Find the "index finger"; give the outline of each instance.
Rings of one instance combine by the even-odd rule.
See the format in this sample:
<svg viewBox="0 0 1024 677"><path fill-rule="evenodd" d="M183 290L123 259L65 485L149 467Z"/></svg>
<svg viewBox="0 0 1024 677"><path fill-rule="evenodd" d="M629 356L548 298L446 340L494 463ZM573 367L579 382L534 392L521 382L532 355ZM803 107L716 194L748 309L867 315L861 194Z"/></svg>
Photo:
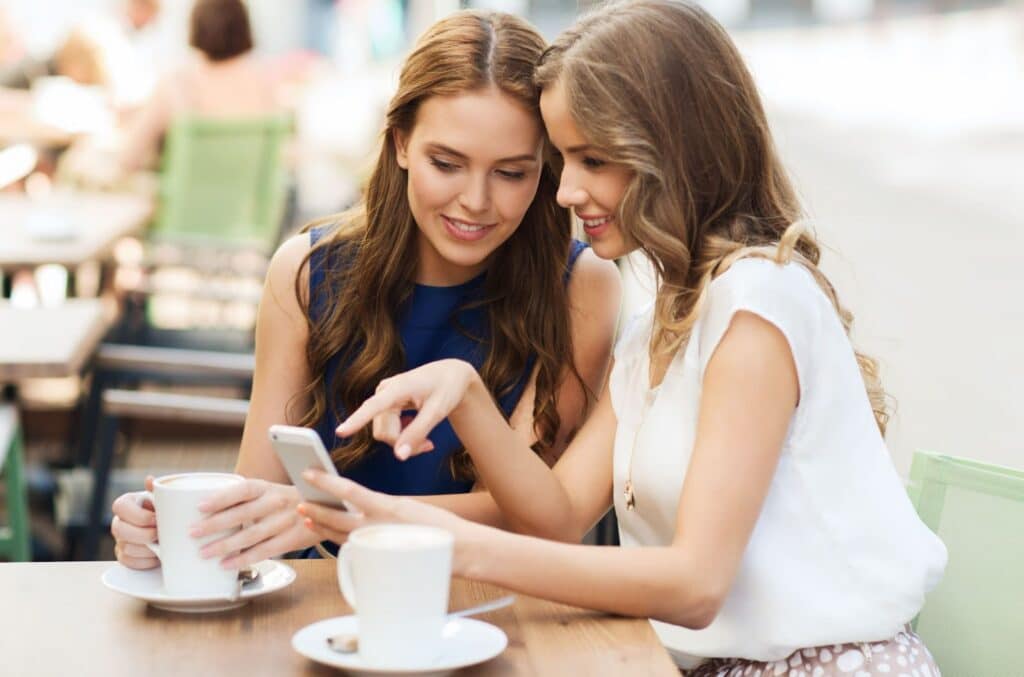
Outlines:
<svg viewBox="0 0 1024 677"><path fill-rule="evenodd" d="M397 410L395 414L400 414L399 401L399 397L394 391L390 392L386 388L365 400L361 406L336 427L336 434L341 437L348 437L373 421L376 416L390 410Z"/></svg>

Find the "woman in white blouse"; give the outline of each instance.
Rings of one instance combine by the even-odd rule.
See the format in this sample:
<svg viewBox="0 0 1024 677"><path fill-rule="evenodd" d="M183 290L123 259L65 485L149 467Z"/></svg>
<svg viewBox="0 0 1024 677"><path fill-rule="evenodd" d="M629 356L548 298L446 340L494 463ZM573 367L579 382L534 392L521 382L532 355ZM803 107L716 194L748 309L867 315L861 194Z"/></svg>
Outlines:
<svg viewBox="0 0 1024 677"><path fill-rule="evenodd" d="M655 303L629 326L619 341L607 390L553 471L511 432L473 368L456 360L434 363L384 381L375 396L338 428L346 436L367 423L405 459L447 415L506 519L509 532L481 526L416 501L374 493L349 481L314 473L316 483L355 504L361 515L309 504L300 506L310 528L335 541L368 522L402 521L438 524L456 534L455 573L561 602L653 619L655 629L680 666L698 675L767 674L938 675L928 650L907 627L944 571L946 548L916 517L882 440L887 415L874 361L855 352L847 336L851 318L818 268L819 246L801 224L798 200L776 155L755 85L726 32L697 5L670 0L634 0L601 7L558 38L537 67L542 113L550 136L565 158L558 200L581 218L598 256L615 259L639 247L652 262L660 280ZM619 520L622 549L575 545L612 504ZM399 415L410 408L419 413L403 430Z"/></svg>

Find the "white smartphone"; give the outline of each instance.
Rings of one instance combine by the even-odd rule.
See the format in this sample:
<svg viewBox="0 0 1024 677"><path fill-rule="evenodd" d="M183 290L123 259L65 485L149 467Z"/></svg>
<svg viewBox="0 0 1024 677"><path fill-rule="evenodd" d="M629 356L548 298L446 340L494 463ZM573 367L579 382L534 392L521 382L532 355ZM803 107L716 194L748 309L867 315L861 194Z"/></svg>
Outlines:
<svg viewBox="0 0 1024 677"><path fill-rule="evenodd" d="M269 429L270 440L277 455L283 464L293 484L297 487L304 499L341 509L348 509L343 501L334 496L312 486L303 479L302 472L310 468L320 469L329 474L338 476L337 470L330 458L318 434L310 428L281 425L272 425Z"/></svg>

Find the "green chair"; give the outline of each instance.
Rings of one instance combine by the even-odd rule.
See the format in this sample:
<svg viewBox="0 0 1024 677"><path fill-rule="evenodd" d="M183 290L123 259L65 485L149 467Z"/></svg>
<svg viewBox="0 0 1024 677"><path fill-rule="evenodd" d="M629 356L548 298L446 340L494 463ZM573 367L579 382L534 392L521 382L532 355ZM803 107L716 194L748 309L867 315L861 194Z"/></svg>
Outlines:
<svg viewBox="0 0 1024 677"><path fill-rule="evenodd" d="M943 580L929 595L926 604L913 626L931 650L945 677L1024 675L1024 471L926 452L915 452L910 474L909 493L921 518L946 544L950 556Z"/></svg>
<svg viewBox="0 0 1024 677"><path fill-rule="evenodd" d="M169 300L173 308L205 303L221 309L237 304L255 308L269 259L283 233L289 185L283 150L291 132L290 119L280 115L232 119L185 117L176 120L168 131L161 161L159 197L155 215L147 234L145 266L148 272L137 287L126 291L124 313L111 338L121 343L235 351L251 351L251 331L223 330L215 324L195 334L195 325L162 321L159 309ZM184 288L165 284L169 270L178 281L183 274L188 281Z"/></svg>
<svg viewBox="0 0 1024 677"><path fill-rule="evenodd" d="M226 119L185 118L175 121L168 132L161 165L159 202L156 215L149 234L152 240L202 246L231 247L252 247L269 253L278 241L287 187L282 151L291 129L289 120L282 116L254 118Z"/></svg>
<svg viewBox="0 0 1024 677"><path fill-rule="evenodd" d="M0 558L15 561L27 561L31 558L29 517L23 460L23 442L16 409L10 404L0 404L0 475L3 479L6 495L8 525L0 528Z"/></svg>

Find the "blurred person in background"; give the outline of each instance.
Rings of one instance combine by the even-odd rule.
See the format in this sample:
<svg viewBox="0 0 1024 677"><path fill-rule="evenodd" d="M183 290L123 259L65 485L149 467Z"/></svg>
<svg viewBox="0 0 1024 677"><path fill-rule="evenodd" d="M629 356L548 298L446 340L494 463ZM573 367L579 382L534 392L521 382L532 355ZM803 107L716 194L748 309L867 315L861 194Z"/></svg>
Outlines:
<svg viewBox="0 0 1024 677"><path fill-rule="evenodd" d="M280 112L281 107L271 72L251 53L253 41L248 12L242 0L197 0L191 12L189 43L197 52L197 57L163 77L141 110L133 117L127 130L119 158L121 169L128 171L154 166L159 153L162 139L176 117L187 115L210 117L237 117L266 115Z"/></svg>
<svg viewBox="0 0 1024 677"><path fill-rule="evenodd" d="M120 107L127 112L135 112L153 91L159 79L172 68L178 66L187 53L180 34L172 29L164 19L162 0L121 0L121 11L115 21L118 41L123 44L123 63L119 63L123 83L120 94Z"/></svg>
<svg viewBox="0 0 1024 677"><path fill-rule="evenodd" d="M19 50L14 50L16 56L0 67L0 87L19 89L29 89L35 80L45 77L65 76L77 84L87 86L106 86L110 82L108 57L102 36L83 24L71 29L50 57L35 58ZM13 35L13 29L8 28L8 34Z"/></svg>
<svg viewBox="0 0 1024 677"><path fill-rule="evenodd" d="M27 55L26 47L20 37L19 32L5 9L0 6L0 82L7 68L15 66Z"/></svg>
<svg viewBox="0 0 1024 677"><path fill-rule="evenodd" d="M125 0L125 7L124 12L126 20L134 31L141 32L154 27L157 23L159 18L161 7L161 0Z"/></svg>

